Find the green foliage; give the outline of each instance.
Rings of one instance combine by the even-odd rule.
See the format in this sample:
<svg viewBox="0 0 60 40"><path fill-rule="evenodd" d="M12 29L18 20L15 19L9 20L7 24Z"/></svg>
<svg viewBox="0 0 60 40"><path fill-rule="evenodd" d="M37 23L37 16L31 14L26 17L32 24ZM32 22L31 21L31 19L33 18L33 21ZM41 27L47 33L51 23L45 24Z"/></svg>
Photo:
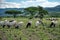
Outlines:
<svg viewBox="0 0 60 40"><path fill-rule="evenodd" d="M26 14L30 14L32 17L33 19L33 15L34 16L36 11L38 10L37 7L27 7L29 8L25 8L24 11L28 13Z"/></svg>
<svg viewBox="0 0 60 40"><path fill-rule="evenodd" d="M22 12L21 11L13 10L9 10L4 13L8 14L12 14L14 17L15 18L17 14L21 14Z"/></svg>
<svg viewBox="0 0 60 40"><path fill-rule="evenodd" d="M29 14L27 13L31 14L32 17L34 17L34 15L39 14L36 16L40 15L38 16L42 19L44 16L45 15L49 13L47 11L43 9L44 8L39 6L37 7L29 7L24 9L25 12L26 10L27 14Z"/></svg>
<svg viewBox="0 0 60 40"><path fill-rule="evenodd" d="M39 13L38 14L40 19L42 19L44 16L45 15L49 13L41 7L39 5L38 8Z"/></svg>

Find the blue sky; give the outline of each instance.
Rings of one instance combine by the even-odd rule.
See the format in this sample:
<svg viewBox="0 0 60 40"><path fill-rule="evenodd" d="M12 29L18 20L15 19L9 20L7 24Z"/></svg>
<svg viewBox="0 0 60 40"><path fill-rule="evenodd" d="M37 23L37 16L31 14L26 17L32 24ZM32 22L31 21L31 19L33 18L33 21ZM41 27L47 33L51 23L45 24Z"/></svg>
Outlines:
<svg viewBox="0 0 60 40"><path fill-rule="evenodd" d="M56 2L60 2L60 0L47 0L49 1L53 2L51 1Z"/></svg>
<svg viewBox="0 0 60 40"><path fill-rule="evenodd" d="M8 2L16 2L25 1L29 1L27 0L5 0ZM47 1L54 2L60 2L60 0L49 0Z"/></svg>
<svg viewBox="0 0 60 40"><path fill-rule="evenodd" d="M5 0L8 2L13 2L11 1L15 2L18 1L16 2L23 1L28 1L26 0ZM60 0L47 0L50 1L59 2Z"/></svg>
<svg viewBox="0 0 60 40"><path fill-rule="evenodd" d="M26 8L24 7L36 6L49 7L54 7L58 5L60 5L60 0L0 0L0 8L24 8L22 7Z"/></svg>

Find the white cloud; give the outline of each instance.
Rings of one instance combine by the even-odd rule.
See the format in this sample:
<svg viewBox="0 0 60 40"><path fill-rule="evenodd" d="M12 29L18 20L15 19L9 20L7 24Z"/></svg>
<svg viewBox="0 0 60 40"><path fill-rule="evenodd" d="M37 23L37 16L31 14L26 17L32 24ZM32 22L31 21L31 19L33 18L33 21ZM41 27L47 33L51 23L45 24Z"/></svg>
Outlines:
<svg viewBox="0 0 60 40"><path fill-rule="evenodd" d="M47 0L33 0L29 1L23 2L22 1L23 7L35 6L39 6L46 7L53 7L59 5L60 5L60 3L58 2L50 2Z"/></svg>
<svg viewBox="0 0 60 40"><path fill-rule="evenodd" d="M0 0L0 3L4 2L6 0Z"/></svg>
<svg viewBox="0 0 60 40"><path fill-rule="evenodd" d="M53 7L57 5L60 5L60 3L58 2L50 2L47 0L29 0L27 1L22 1L19 3L7 2L5 2L1 1L0 4L0 8L20 8L33 6L37 6L48 7Z"/></svg>
<svg viewBox="0 0 60 40"><path fill-rule="evenodd" d="M0 8L20 8L20 4L18 3L6 2L4 3L0 3Z"/></svg>

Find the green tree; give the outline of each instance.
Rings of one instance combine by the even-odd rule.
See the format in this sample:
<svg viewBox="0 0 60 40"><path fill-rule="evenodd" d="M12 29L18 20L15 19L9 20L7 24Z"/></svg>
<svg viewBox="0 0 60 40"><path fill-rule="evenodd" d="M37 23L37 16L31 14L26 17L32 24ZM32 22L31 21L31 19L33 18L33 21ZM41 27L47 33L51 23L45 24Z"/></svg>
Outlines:
<svg viewBox="0 0 60 40"><path fill-rule="evenodd" d="M47 11L43 9L43 7L38 6L38 14L40 19L42 19L44 16L45 15L49 13Z"/></svg>
<svg viewBox="0 0 60 40"><path fill-rule="evenodd" d="M13 10L9 10L4 13L8 14L12 14L14 17L15 18L17 14L21 14L22 12L21 11Z"/></svg>
<svg viewBox="0 0 60 40"><path fill-rule="evenodd" d="M39 6L37 7L29 7L24 9L25 12L27 12L27 14L31 14L30 18L31 16L33 18L36 13L36 11L38 15L37 15L41 20L44 16L45 15L49 13L47 11L42 8L44 7Z"/></svg>
<svg viewBox="0 0 60 40"><path fill-rule="evenodd" d="M33 15L34 17L36 10L37 12L37 7L27 7L29 8L25 8L24 11L28 13L26 14L30 14L30 17L33 18Z"/></svg>

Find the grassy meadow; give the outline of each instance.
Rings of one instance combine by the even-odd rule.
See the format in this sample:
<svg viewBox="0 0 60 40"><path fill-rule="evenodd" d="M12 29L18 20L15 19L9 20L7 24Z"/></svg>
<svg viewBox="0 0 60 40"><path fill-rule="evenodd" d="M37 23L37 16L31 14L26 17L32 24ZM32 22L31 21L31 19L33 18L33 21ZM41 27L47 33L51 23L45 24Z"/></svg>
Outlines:
<svg viewBox="0 0 60 40"><path fill-rule="evenodd" d="M35 25L36 20L38 20L38 18L35 18L31 19L32 21L33 22L31 27L27 28L26 29L26 25L29 19L27 18L4 18L1 20L5 20L5 19L9 20L14 19L19 22L19 21L23 21L24 23L22 27L19 27L19 29L15 29L14 27L8 28L7 27L3 28L0 26L0 40L60 40L60 18L58 18L58 22L56 26L57 27L51 28L49 28L50 22L48 19L47 21L45 17L43 20L43 22L45 26L43 26L41 25L36 28Z"/></svg>

